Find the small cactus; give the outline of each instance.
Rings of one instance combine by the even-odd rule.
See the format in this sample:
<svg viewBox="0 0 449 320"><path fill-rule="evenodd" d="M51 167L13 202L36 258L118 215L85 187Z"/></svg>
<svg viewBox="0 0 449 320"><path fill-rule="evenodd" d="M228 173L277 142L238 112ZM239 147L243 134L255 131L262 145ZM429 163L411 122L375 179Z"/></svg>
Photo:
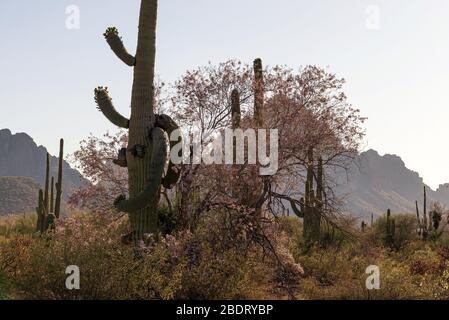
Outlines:
<svg viewBox="0 0 449 320"><path fill-rule="evenodd" d="M386 233L385 242L388 247L393 248L395 247L395 232L396 228L395 223L395 219L391 218L391 210L389 209L387 210L386 221Z"/></svg>
<svg viewBox="0 0 449 320"><path fill-rule="evenodd" d="M364 233L366 229L367 225L364 220L363 222L362 220L361 225L361 231Z"/></svg>

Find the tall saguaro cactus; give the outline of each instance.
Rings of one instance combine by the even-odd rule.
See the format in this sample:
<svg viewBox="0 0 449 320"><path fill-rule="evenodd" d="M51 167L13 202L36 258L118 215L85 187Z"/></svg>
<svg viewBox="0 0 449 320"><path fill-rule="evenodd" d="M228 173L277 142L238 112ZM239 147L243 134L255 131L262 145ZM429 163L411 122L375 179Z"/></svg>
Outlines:
<svg viewBox="0 0 449 320"><path fill-rule="evenodd" d="M63 155L63 139L60 139L60 145L58 167L58 180L54 186L54 177L51 177L51 184L50 181L50 154L47 152L46 159L45 186L45 190L39 189L38 206L36 207L37 219L37 231L44 232L48 229L53 226L55 219L60 217L60 211L62 191L61 184L62 186L62 177ZM56 201L54 201L54 188L56 185Z"/></svg>
<svg viewBox="0 0 449 320"><path fill-rule="evenodd" d="M231 94L231 105L232 125L232 129L236 129L240 127L241 117L240 95L238 89L234 89Z"/></svg>
<svg viewBox="0 0 449 320"><path fill-rule="evenodd" d="M179 174L170 163L167 175L164 176L164 168L166 161L168 142L165 132L171 133L177 126L171 118L165 115L154 115L154 76L156 45L156 29L158 0L141 0L137 49L135 57L131 56L125 48L116 28L108 28L104 35L113 52L126 64L134 68L134 77L132 89L131 108L131 115L129 119L123 116L116 111L109 96L107 88L99 87L95 90L95 99L101 112L114 124L120 127L129 129L129 143L125 151L125 161L117 161L128 168L129 184L129 200L123 195L118 197L114 203L116 209L129 214L131 226L131 236L134 241L142 240L145 234L154 234L158 231L157 207L161 186L170 187L178 180Z"/></svg>
<svg viewBox="0 0 449 320"><path fill-rule="evenodd" d="M262 60L258 58L254 60L253 65L254 77L253 81L254 99L254 120L255 124L258 128L262 128L264 125L264 121L263 117L264 111L264 97L265 93L263 73L263 69ZM264 181L259 182L261 183L256 184L255 189L256 199L253 206L257 215L260 216L262 215L262 211L265 183ZM256 140L259 145L258 137L257 135Z"/></svg>
<svg viewBox="0 0 449 320"><path fill-rule="evenodd" d="M254 99L254 116L256 123L259 127L262 127L264 122L263 119L264 114L263 110L264 104L264 92L265 94L264 85L263 72L262 59L258 58L254 60L254 94L255 92Z"/></svg>
<svg viewBox="0 0 449 320"><path fill-rule="evenodd" d="M52 177L51 180L50 197L50 201L49 208L50 212L54 212L54 177Z"/></svg>
<svg viewBox="0 0 449 320"><path fill-rule="evenodd" d="M431 213L427 214L427 192L426 187L424 184L423 191L423 217L421 220L418 207L418 203L419 202L415 201L418 224L418 232L420 236L424 239L426 239L431 231L432 229L432 222Z"/></svg>
<svg viewBox="0 0 449 320"><path fill-rule="evenodd" d="M59 155L58 164L58 174L57 181L55 185L56 189L56 196L54 208L54 213L56 218L60 218L60 213L62 194L62 178L63 160L64 140L60 139Z"/></svg>
<svg viewBox="0 0 449 320"><path fill-rule="evenodd" d="M307 163L306 167L307 171L305 186L304 198L301 198L300 203L300 208L298 208L294 201L290 201L290 203L294 212L298 217L303 218L303 232L306 243L310 244L318 242L320 239L321 225L321 220L324 209L324 203L323 198L324 192L323 161L321 157L319 158L317 171L315 176L314 165L314 155L313 148L309 147L307 154ZM316 181L316 193L314 189L314 178Z"/></svg>
<svg viewBox="0 0 449 320"><path fill-rule="evenodd" d="M386 235L385 239L386 245L392 248L394 248L395 244L395 229L396 231L395 223L395 219L393 218L391 218L391 210L389 209L387 210L386 219Z"/></svg>

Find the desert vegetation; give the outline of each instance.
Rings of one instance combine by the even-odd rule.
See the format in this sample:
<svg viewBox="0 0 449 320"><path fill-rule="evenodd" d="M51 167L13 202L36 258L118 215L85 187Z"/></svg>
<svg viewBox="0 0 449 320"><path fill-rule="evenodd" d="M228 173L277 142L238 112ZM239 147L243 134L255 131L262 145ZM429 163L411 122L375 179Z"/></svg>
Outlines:
<svg viewBox="0 0 449 320"><path fill-rule="evenodd" d="M71 157L72 162L90 182L73 193L69 202L71 208L66 216L60 215L63 144L61 139L59 177L50 180L48 154L45 188L40 190L35 213L0 219L0 298L7 299L390 299L449 299L449 237L446 231L448 211L435 201L427 208L426 192L424 187L424 207L412 213L397 213L385 208L385 215L370 222L360 221L344 212L332 171L347 169L358 153L364 136L364 118L358 109L350 104L344 92L345 81L327 69L316 66L303 66L295 70L282 65L265 66L259 57L250 64L234 60L207 65L188 71L172 84L156 83L154 74L157 0L142 0L137 50L135 57L127 52L116 28L108 28L104 34L107 42L119 59L134 70L130 119L118 113L106 87L98 87L94 92L98 109L121 130L98 137L92 135L80 142L80 148ZM277 171L273 174L261 175L260 170L265 165L251 163L250 152L244 153L239 164L191 162L176 164L168 155L181 140L171 140L172 133L181 128L195 128L202 138L199 144L206 150L213 137L229 128L245 132L250 129L276 129L278 140L256 138L257 142L276 152ZM80 267L81 284L79 290L67 290L65 269L71 265ZM371 291L366 285L367 268L373 265L380 269L380 288ZM233 149L250 145L235 139Z"/></svg>

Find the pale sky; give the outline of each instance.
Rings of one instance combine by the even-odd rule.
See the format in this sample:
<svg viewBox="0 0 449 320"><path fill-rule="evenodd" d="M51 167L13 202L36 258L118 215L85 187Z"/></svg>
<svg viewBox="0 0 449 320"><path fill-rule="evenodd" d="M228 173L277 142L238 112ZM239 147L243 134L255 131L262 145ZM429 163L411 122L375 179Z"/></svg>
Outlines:
<svg viewBox="0 0 449 320"><path fill-rule="evenodd" d="M251 0L159 0L156 71L164 81L171 82L189 69L211 62L216 63L232 58L250 63L258 56L268 65L283 64L295 68L309 64L323 66L347 80L345 90L351 103L359 107L368 120L364 149L373 148L382 153L398 154L410 169L418 171L432 188L449 181L447 138L449 69L449 2L444 0ZM53 155L57 153L59 137L65 137L68 153L75 151L80 140L92 133L98 135L114 128L95 107L92 90L99 85L108 86L117 109L128 115L133 71L114 56L101 35L108 26L117 26L129 51L135 52L139 0L38 0L0 0L0 128L9 128L14 132L27 132L39 144L45 145ZM80 11L80 29L70 30L66 28L66 7L76 5Z"/></svg>

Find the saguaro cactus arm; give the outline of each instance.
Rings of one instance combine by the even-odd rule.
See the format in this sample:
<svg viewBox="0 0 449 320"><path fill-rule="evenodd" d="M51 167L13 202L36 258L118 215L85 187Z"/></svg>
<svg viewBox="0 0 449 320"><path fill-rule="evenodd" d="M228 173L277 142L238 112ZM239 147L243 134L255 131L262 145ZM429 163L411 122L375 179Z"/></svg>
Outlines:
<svg viewBox="0 0 449 320"><path fill-rule="evenodd" d="M44 193L42 189L40 189L38 195L38 207L36 207L37 219L37 225L36 227L37 231L42 232L43 230L43 224L45 219L44 200Z"/></svg>
<svg viewBox="0 0 449 320"><path fill-rule="evenodd" d="M112 103L112 100L109 95L108 88L99 87L95 89L95 101L97 104L98 108L105 116L105 117L115 125L122 128L129 128L129 120L120 114L114 107Z"/></svg>
<svg viewBox="0 0 449 320"><path fill-rule="evenodd" d="M240 95L238 89L234 89L231 94L231 106L232 124L232 128L235 129L240 127L241 117Z"/></svg>
<svg viewBox="0 0 449 320"><path fill-rule="evenodd" d="M125 47L117 29L117 28L113 27L109 27L105 32L104 34L103 34L107 42L111 48L113 52L117 55L117 57L121 60L126 64L131 67L135 65L136 61L135 57L128 53L128 52Z"/></svg>
<svg viewBox="0 0 449 320"><path fill-rule="evenodd" d="M304 198L301 198L300 203L300 210L297 206L295 202L296 201L290 201L291 206L293 211L297 217L302 218L304 218Z"/></svg>
<svg viewBox="0 0 449 320"><path fill-rule="evenodd" d="M50 203L49 212L54 213L54 177L52 177L51 180Z"/></svg>
<svg viewBox="0 0 449 320"><path fill-rule="evenodd" d="M150 168L150 173L145 188L136 197L126 200L123 196L119 196L116 200L114 204L117 210L124 212L131 213L145 208L149 206L155 206L158 199L159 188L161 184L162 178L164 171L164 167L167 151L168 139L161 128L155 127L152 131L152 156Z"/></svg>
<svg viewBox="0 0 449 320"><path fill-rule="evenodd" d="M54 212L56 218L60 218L60 214L62 195L62 178L63 162L64 144L64 140L60 139L59 155L58 164L58 176L57 181L55 185L56 189L56 194Z"/></svg>
<svg viewBox="0 0 449 320"><path fill-rule="evenodd" d="M170 142L170 151L176 144L181 143L183 138L179 137L178 141L171 141L170 136L174 131L179 129L179 126L170 116L164 114L156 115L156 119L155 126L160 128L164 130L167 134L169 138ZM178 181L180 177L180 171L173 162L169 158L169 162L166 174L165 175L162 180L162 185L167 189L172 189Z"/></svg>

